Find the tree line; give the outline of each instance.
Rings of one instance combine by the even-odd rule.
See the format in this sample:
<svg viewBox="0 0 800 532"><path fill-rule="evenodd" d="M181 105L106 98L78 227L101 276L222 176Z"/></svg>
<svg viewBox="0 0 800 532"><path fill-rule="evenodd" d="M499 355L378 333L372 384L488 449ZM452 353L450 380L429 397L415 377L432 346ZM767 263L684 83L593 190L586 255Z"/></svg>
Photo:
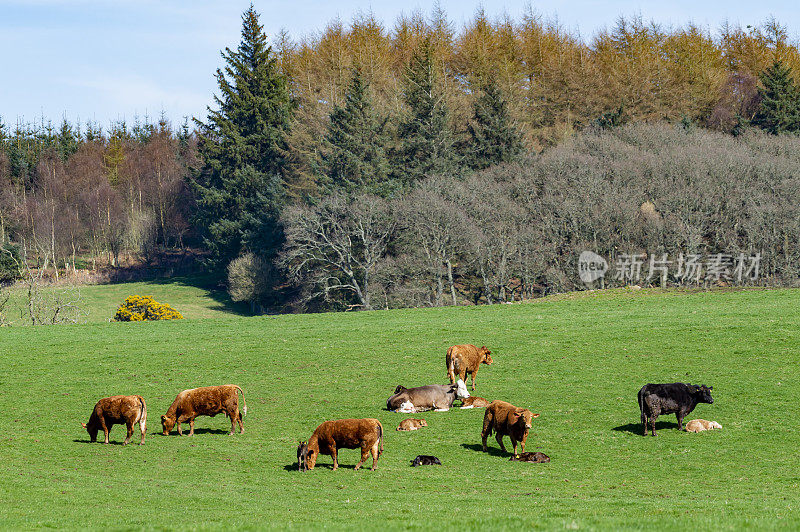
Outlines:
<svg viewBox="0 0 800 532"><path fill-rule="evenodd" d="M206 116L176 130L166 121L113 125L106 133L90 122L83 131L65 121L60 128L19 124L13 132L0 122L0 242L12 241L44 267L74 268L80 253L118 265L120 253L133 251L143 256L191 244L201 247L205 266L225 281L234 298L262 308L365 308L506 301L576 286L575 251L581 246L615 255L623 243L634 249L675 251L752 250L776 251L763 266L772 282L790 282L795 235L792 224L764 235L744 231L741 216L767 216L745 196L735 210L716 209L709 222L695 219L718 195L720 185L694 174L707 172L729 189L739 190L738 178L761 191L767 178L771 191L760 198L781 214L792 195L786 175L765 175L751 163L774 164L765 151L780 150L780 164L791 165L792 139L770 139L753 132L790 133L800 130L800 95L791 72L800 65L797 46L787 40L786 30L773 19L756 28L721 27L717 37L695 26L670 29L624 17L588 42L530 11L518 21L506 17L490 21L481 10L458 32L438 8L428 18L415 12L387 30L370 15L359 15L347 26L336 20L319 34L296 43L283 33L269 43L253 7L244 12L241 43L222 52L224 65L215 73L219 89ZM727 177L673 150L704 145L723 158L740 152L751 173L733 172ZM666 143L662 155L640 148L651 163L636 171L635 147L656 138ZM663 191L652 182L669 177L675 186ZM637 223L658 225L660 241ZM642 122L667 122L671 126L638 126ZM688 173L672 176L670 164ZM704 209L690 216L688 204Z"/></svg>

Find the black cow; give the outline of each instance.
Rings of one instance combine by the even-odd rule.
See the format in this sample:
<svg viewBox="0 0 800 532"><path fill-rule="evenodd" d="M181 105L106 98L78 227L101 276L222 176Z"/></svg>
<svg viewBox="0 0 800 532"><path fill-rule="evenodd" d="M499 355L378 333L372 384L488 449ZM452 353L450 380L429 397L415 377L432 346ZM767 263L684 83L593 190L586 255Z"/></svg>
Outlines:
<svg viewBox="0 0 800 532"><path fill-rule="evenodd" d="M675 413L679 424L679 430L683 429L682 422L685 416L692 412L698 403L713 404L713 399L710 392L714 387L701 386L682 383L671 383L667 384L645 384L638 393L638 401L640 408L643 427L645 437L647 433L647 424L649 419L651 426L651 434L655 436L655 426L657 417L662 414L670 414Z"/></svg>

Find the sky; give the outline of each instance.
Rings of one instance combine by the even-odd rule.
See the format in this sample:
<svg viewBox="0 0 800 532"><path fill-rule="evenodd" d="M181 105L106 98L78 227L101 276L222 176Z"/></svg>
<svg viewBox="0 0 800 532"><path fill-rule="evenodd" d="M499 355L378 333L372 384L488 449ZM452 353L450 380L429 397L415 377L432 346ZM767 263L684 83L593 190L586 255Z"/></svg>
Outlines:
<svg viewBox="0 0 800 532"><path fill-rule="evenodd" d="M0 117L6 124L47 120L57 123L66 118L73 123L91 120L105 128L114 120L157 119L162 113L177 126L186 116L204 118L216 89L214 71L223 64L220 53L226 46L235 48L239 42L242 12L251 4L249 0L0 0ZM734 24L757 25L772 16L787 27L792 41L800 37L800 12L795 1L613 0L533 0L439 0L456 29L462 28L480 6L491 18L507 13L518 21L528 5L544 17L553 18L588 41L597 31L612 27L619 16L639 15L667 26L681 26L691 21L714 32L726 20ZM338 16L345 24L357 13L370 11L389 28L399 16L418 9L429 16L434 1L342 0L253 0L268 38L286 29L294 40L312 36Z"/></svg>

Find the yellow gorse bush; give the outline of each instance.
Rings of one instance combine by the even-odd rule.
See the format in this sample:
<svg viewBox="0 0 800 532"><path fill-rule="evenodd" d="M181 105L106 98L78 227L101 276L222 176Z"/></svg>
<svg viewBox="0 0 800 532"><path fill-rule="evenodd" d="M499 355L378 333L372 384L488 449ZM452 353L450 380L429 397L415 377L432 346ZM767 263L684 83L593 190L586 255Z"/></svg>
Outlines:
<svg viewBox="0 0 800 532"><path fill-rule="evenodd" d="M183 316L176 310L168 304L159 303L150 296L145 296L133 295L128 297L118 309L113 319L116 321L147 321L162 320L183 319Z"/></svg>

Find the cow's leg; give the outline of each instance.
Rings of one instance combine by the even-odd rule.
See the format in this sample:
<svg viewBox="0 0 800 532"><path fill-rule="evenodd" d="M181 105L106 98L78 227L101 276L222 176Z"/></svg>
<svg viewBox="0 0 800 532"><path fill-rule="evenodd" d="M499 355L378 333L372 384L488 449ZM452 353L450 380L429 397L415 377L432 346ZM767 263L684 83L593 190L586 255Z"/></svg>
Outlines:
<svg viewBox="0 0 800 532"><path fill-rule="evenodd" d="M333 461L333 471L336 471L338 468L338 454L337 450L335 446L331 446L331 453Z"/></svg>
<svg viewBox="0 0 800 532"><path fill-rule="evenodd" d="M194 434L194 425L195 417L193 417L189 419L190 429L189 436L193 436Z"/></svg>
<svg viewBox="0 0 800 532"><path fill-rule="evenodd" d="M477 371L474 371L471 375L471 387L474 392L475 389L475 383L476 375Z"/></svg>
<svg viewBox="0 0 800 532"><path fill-rule="evenodd" d="M183 435L180 418L176 419L176 425L177 431L180 436L184 436Z"/></svg>
<svg viewBox="0 0 800 532"><path fill-rule="evenodd" d="M685 415L681 412L680 411L676 413L676 417L679 424L679 430L683 430L683 422L682 424Z"/></svg>
<svg viewBox="0 0 800 532"><path fill-rule="evenodd" d="M646 414L642 410L641 415L641 420L643 427L643 435L647 437L647 430L648 418Z"/></svg>
<svg viewBox="0 0 800 532"><path fill-rule="evenodd" d="M466 386L466 367L464 367L462 366L459 370L459 375L460 379L465 383Z"/></svg>
<svg viewBox="0 0 800 532"><path fill-rule="evenodd" d="M368 447L365 443L365 445L361 447L361 457L359 461L355 466L355 470L358 470L361 466L366 460L369 456L370 452L370 447ZM374 466L374 459L373 461L373 468Z"/></svg>
<svg viewBox="0 0 800 532"><path fill-rule="evenodd" d="M503 435L499 433L496 434L496 439L500 447L503 452L506 452L506 448L504 446L503 439Z"/></svg>
<svg viewBox="0 0 800 532"><path fill-rule="evenodd" d="M130 421L126 421L126 426L127 432L126 437L123 443L123 445L127 445L130 441L131 436L132 438L133 432L133 428L134 424L133 420L128 420Z"/></svg>
<svg viewBox="0 0 800 532"><path fill-rule="evenodd" d="M372 467L371 469L373 472L376 468L376 463L379 457L379 450L380 440L376 440L376 441L371 448L372 458Z"/></svg>
<svg viewBox="0 0 800 532"><path fill-rule="evenodd" d="M448 362L448 376L450 383L450 384L454 384L456 381L454 368L452 362Z"/></svg>
<svg viewBox="0 0 800 532"><path fill-rule="evenodd" d="M228 412L227 414L231 421L231 429L229 433L229 435L233 435L235 431L237 420L238 422L239 414L238 409L232 412Z"/></svg>
<svg viewBox="0 0 800 532"><path fill-rule="evenodd" d="M655 428L658 415L654 413L652 413L650 418L651 422L651 436L656 436Z"/></svg>
<svg viewBox="0 0 800 532"><path fill-rule="evenodd" d="M109 444L109 428L106 424L104 417L105 416L99 416L101 427L103 431L104 435L104 442L105 444Z"/></svg>
<svg viewBox="0 0 800 532"><path fill-rule="evenodd" d="M525 452L525 448L527 436L527 434L526 433L520 441L521 449L521 453L523 453Z"/></svg>
<svg viewBox="0 0 800 532"><path fill-rule="evenodd" d="M146 432L146 422L140 418L139 423L139 427L141 432L141 436L140 445L144 445Z"/></svg>
<svg viewBox="0 0 800 532"><path fill-rule="evenodd" d="M483 431L481 435L482 437L482 451L484 452L488 452L487 441L488 433L484 432Z"/></svg>
<svg viewBox="0 0 800 532"><path fill-rule="evenodd" d="M238 422L240 430L240 434L243 433L244 433L243 422L243 418L242 413L241 411L237 411Z"/></svg>

